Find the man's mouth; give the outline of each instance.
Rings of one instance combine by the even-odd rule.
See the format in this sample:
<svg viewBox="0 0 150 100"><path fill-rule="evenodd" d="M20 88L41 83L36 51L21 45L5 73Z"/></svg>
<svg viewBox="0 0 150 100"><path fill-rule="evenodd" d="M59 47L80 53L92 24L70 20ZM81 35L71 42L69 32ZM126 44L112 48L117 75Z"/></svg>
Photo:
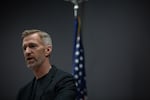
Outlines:
<svg viewBox="0 0 150 100"><path fill-rule="evenodd" d="M35 59L32 57L30 57L25 60L29 61L33 61Z"/></svg>

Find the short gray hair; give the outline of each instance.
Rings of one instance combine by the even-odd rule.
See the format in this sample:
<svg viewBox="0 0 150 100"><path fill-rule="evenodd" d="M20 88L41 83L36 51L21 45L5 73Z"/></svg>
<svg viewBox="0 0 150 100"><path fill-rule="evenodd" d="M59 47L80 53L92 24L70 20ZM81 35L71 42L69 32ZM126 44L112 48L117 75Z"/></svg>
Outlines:
<svg viewBox="0 0 150 100"><path fill-rule="evenodd" d="M36 29L31 29L27 30L24 30L22 33L22 38L23 40L26 36L37 33L43 41L43 43L47 45L51 45L52 47L52 40L50 35L46 32Z"/></svg>

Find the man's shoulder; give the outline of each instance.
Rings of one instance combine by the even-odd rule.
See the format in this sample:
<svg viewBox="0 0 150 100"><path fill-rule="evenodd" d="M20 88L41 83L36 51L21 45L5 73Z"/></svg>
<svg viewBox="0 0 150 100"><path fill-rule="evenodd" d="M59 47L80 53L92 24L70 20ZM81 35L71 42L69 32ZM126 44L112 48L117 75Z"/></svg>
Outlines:
<svg viewBox="0 0 150 100"><path fill-rule="evenodd" d="M53 77L53 82L52 82L58 89L61 88L68 88L66 87L70 88L68 87L75 89L76 88L75 83L75 82L74 78L72 74L63 70L59 68L54 67L56 68L56 72L54 78Z"/></svg>
<svg viewBox="0 0 150 100"><path fill-rule="evenodd" d="M63 77L67 77L65 76L72 77L74 76L70 73L59 68L55 67L56 69L56 76Z"/></svg>
<svg viewBox="0 0 150 100"><path fill-rule="evenodd" d="M59 68L54 66L53 69L54 71L55 69L55 73L53 78L53 82L57 82L65 80L74 80L73 75L70 73Z"/></svg>

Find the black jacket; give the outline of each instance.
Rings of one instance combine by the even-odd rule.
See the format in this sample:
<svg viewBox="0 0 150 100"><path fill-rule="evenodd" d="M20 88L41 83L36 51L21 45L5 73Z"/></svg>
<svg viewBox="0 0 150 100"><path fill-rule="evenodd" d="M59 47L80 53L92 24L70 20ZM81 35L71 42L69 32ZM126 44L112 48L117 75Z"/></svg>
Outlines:
<svg viewBox="0 0 150 100"><path fill-rule="evenodd" d="M75 100L76 96L76 88L73 76L70 74L59 69L58 69L54 66L52 66L52 68L49 72L45 77L43 82L42 85L40 85L39 89L36 94L36 100ZM33 86L35 79L34 77L34 79L22 88L19 91L17 96L17 100L34 100L32 99L32 95L33 91L32 93Z"/></svg>

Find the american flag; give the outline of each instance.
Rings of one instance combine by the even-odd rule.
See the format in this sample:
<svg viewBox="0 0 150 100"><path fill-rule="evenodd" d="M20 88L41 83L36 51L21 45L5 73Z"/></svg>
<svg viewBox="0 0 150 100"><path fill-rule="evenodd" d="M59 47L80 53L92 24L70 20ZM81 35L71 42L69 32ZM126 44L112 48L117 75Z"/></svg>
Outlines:
<svg viewBox="0 0 150 100"><path fill-rule="evenodd" d="M80 18L79 16L75 18L75 30L74 39L73 58L73 74L76 82L77 90L77 99L75 100L87 100L87 93L86 78L85 63L84 52L83 43L82 45L81 29Z"/></svg>

